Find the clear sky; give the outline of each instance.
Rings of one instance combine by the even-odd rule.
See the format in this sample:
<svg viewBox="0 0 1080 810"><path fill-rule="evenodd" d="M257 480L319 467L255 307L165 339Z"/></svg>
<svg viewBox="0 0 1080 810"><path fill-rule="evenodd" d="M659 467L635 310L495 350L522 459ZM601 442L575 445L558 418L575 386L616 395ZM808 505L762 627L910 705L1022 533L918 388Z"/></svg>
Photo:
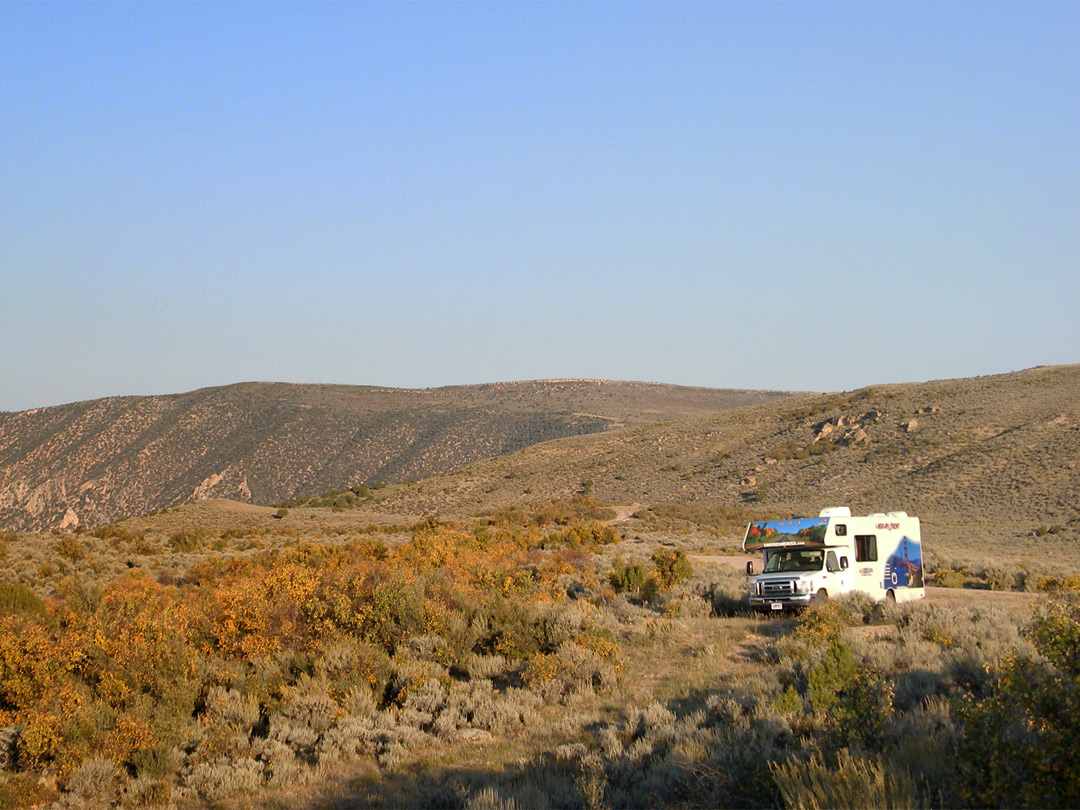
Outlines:
<svg viewBox="0 0 1080 810"><path fill-rule="evenodd" d="M1080 359L1080 3L134 3L0 3L0 410L15 410L112 395L170 393L251 379L418 387L556 377L642 380L714 387L844 390L876 383L973 376Z"/></svg>

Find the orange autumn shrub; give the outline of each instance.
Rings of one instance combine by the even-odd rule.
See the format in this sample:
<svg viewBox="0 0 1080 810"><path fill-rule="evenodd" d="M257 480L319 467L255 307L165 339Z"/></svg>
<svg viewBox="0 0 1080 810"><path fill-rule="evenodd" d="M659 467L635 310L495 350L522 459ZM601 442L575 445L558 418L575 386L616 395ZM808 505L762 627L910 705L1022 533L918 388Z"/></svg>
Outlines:
<svg viewBox="0 0 1080 810"><path fill-rule="evenodd" d="M595 581L593 557L581 549L540 552L540 533L485 529L469 532L429 521L418 527L411 541L392 548L364 537L346 544L304 543L247 557L212 557L190 567L179 584L161 584L140 573L129 573L103 588L88 588L75 581L43 610L0 614L0 727L18 727L17 760L19 769L57 779L60 785L94 758L116 765L123 778L137 778L164 802L173 784L184 784L206 798L227 795L231 784L250 786L263 759L288 769L287 746L301 746L310 758L317 738L351 711L392 711L417 690L451 690L450 670L461 672L481 658L499 662L499 674L510 678L555 655L563 680L589 684L602 681L617 651L599 635L584 632L579 646L553 630L555 602L567 603L564 579ZM244 724L236 726L216 721L221 695L248 708ZM257 724L275 736L256 750L252 735ZM305 718L317 704L325 721L312 725ZM421 676L425 667L443 668L442 680ZM589 624L579 617L574 632ZM231 766L223 758L239 756Z"/></svg>

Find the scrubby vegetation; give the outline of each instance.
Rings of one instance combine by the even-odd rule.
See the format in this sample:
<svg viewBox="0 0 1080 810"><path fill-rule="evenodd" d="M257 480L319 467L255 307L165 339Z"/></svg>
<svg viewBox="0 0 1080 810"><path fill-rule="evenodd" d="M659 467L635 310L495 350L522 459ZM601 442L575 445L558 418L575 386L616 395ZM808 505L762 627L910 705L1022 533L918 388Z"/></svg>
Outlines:
<svg viewBox="0 0 1080 810"><path fill-rule="evenodd" d="M743 807L892 807L1077 806L1080 691L1080 598L1064 587L1018 622L1017 614L977 603L882 606L858 596L817 605L794 620L755 619L745 612L743 574L725 566L697 567L683 548L661 545L643 559L608 537L602 503L551 504L484 518L471 527L427 518L397 541L353 534L265 541L260 549L207 551L222 535L194 526L165 536L107 531L51 538L48 552L68 569L45 600L21 582L0 586L0 808L56 801L66 807L202 806L283 792L327 790L339 774L366 773L349 788L367 801L395 806L544 807L738 806ZM110 580L94 580L92 563L112 542L125 549L143 542L160 544L159 557L180 556L189 564L158 581L136 568ZM469 770L441 771L439 763L461 756L480 757ZM483 764L487 748L520 752L500 764ZM1004 582L1003 573L987 570L985 580ZM600 552L619 544L609 565Z"/></svg>
<svg viewBox="0 0 1080 810"><path fill-rule="evenodd" d="M371 538L336 544L306 542L245 557L213 556L191 566L177 584L161 584L136 571L102 586L71 576L47 606L25 585L9 583L0 588L0 720L9 772L0 781L5 804L36 801L45 794L20 788L31 774L71 803L136 805L183 798L206 801L308 778L318 765L370 755L391 769L414 751L472 732L499 733L522 726L545 703L558 705L615 685L619 650L598 606L607 599L586 543L541 553L544 536L509 527L480 526L470 533L428 521L406 542L392 547ZM171 538L174 552L202 542L202 532L190 531ZM595 531L587 522L565 526L564 533ZM53 549L71 558L72 542L61 540Z"/></svg>
<svg viewBox="0 0 1080 810"><path fill-rule="evenodd" d="M368 501L371 497L372 491L382 488L386 484L377 484L372 487L364 485L357 485L350 488L331 491L317 496L303 496L289 499L277 505L287 513L288 508L305 506L312 507L325 507L342 510L356 507Z"/></svg>
<svg viewBox="0 0 1080 810"><path fill-rule="evenodd" d="M604 805L613 807L686 806L827 808L892 807L1075 807L1080 801L1080 745L1075 712L1080 694L1080 609L1075 599L1045 603L1020 633L993 610L944 610L925 604L908 605L881 616L887 624L867 627L862 621L871 615L857 599L814 607L766 648L758 674L729 682L688 705L654 703L630 711L622 721L600 728L591 744L578 750Z"/></svg>
<svg viewBox="0 0 1080 810"><path fill-rule="evenodd" d="M534 506L523 506L517 505L493 511L484 517L491 526L504 524L525 527L533 526L541 528L555 525L560 526L575 524L585 521L606 521L615 517L615 513L609 504L603 503L591 497L576 497L568 499L558 499Z"/></svg>
<svg viewBox="0 0 1080 810"><path fill-rule="evenodd" d="M728 492L745 505L674 500L619 506L580 493L603 473L569 469L570 486L537 503L494 501L472 513L372 509L388 490L354 488L271 508L194 503L154 516L91 529L0 535L0 808L54 803L58 807L442 806L470 808L700 806L775 807L1078 806L1080 580L1071 547L1078 524L1068 517L1031 516L1012 545L971 546L981 540L925 522L927 583L940 589L924 603L883 606L861 596L834 600L793 618L759 617L746 612L744 573L719 561L717 548L736 548L747 520L791 515L778 465L835 463L854 451L848 446L822 457L765 460L776 442L762 440ZM687 484L734 470L726 436L664 472ZM880 390L847 401L855 414L896 404ZM798 428L802 442L841 404L838 399ZM451 490L452 475L413 486ZM498 479L519 488L528 471Z"/></svg>

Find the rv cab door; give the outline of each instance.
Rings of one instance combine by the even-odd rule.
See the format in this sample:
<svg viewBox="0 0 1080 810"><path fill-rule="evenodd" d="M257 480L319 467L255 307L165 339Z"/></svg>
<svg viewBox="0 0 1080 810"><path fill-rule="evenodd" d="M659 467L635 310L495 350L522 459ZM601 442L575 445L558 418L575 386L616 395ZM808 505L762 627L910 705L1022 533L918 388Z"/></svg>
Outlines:
<svg viewBox="0 0 1080 810"><path fill-rule="evenodd" d="M834 592L845 593L852 589L853 577L850 557L846 551L830 549L826 556L826 568L835 584Z"/></svg>

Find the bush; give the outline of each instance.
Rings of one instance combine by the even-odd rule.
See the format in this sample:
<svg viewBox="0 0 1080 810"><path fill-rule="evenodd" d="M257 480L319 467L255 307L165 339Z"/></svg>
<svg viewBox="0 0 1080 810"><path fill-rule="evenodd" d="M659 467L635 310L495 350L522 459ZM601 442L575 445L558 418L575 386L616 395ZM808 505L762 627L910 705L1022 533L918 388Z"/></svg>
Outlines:
<svg viewBox="0 0 1080 810"><path fill-rule="evenodd" d="M601 546L619 542L621 538L616 530L596 520L588 520L577 524L561 532L553 532L546 537L542 545L544 548L563 545L573 548L581 548L596 550Z"/></svg>
<svg viewBox="0 0 1080 810"><path fill-rule="evenodd" d="M67 793L76 797L88 806L105 807L111 804L119 790L120 773L116 763L103 757L97 756L86 760L77 767L68 778L65 787Z"/></svg>
<svg viewBox="0 0 1080 810"><path fill-rule="evenodd" d="M529 508L517 507L508 507L490 514L486 522L490 524L545 527L551 525L567 526L590 520L603 521L612 520L615 516L615 511L608 506L590 497L575 497L568 500L560 499Z"/></svg>
<svg viewBox="0 0 1080 810"><path fill-rule="evenodd" d="M634 593L638 591L646 580L647 574L646 568L642 563L635 561L625 564L621 557L616 557L613 561L611 570L608 576L608 580L617 593L629 592Z"/></svg>
<svg viewBox="0 0 1080 810"><path fill-rule="evenodd" d="M828 647L823 658L811 667L808 673L808 683L807 694L811 707L815 712L828 713L840 703L839 693L851 684L857 670L851 647L838 641L833 641Z"/></svg>
<svg viewBox="0 0 1080 810"><path fill-rule="evenodd" d="M261 786L263 778L263 765L252 756L245 756L238 758L220 756L211 761L197 763L186 770L183 776L184 784L208 802L217 802L231 795L254 792Z"/></svg>
<svg viewBox="0 0 1080 810"><path fill-rule="evenodd" d="M1016 579L1012 573L1000 568L991 568L986 571L986 580L991 590L998 591L1008 591L1013 589L1015 585Z"/></svg>
<svg viewBox="0 0 1080 810"><path fill-rule="evenodd" d="M961 778L960 796L967 805L982 806L1080 807L1080 764L1077 757L1077 741L1080 737L1080 601L1070 599L1051 601L1039 607L1027 632L1045 661L1009 660L995 670L990 693L979 699L968 698L958 709L964 732L958 753Z"/></svg>
<svg viewBox="0 0 1080 810"><path fill-rule="evenodd" d="M689 579L693 576L693 568L684 549L659 548L651 555L658 583L661 589L667 590L680 583Z"/></svg>
<svg viewBox="0 0 1080 810"><path fill-rule="evenodd" d="M859 591L853 591L838 595L834 601L840 611L846 624L869 624L882 618L883 610L880 603L867 593Z"/></svg>
<svg viewBox="0 0 1080 810"><path fill-rule="evenodd" d="M85 559L87 555L87 551L84 545L72 536L66 536L58 540L54 547L56 553L74 563L80 562Z"/></svg>
<svg viewBox="0 0 1080 810"><path fill-rule="evenodd" d="M145 538L145 532L130 530L118 524L111 524L95 527L89 534L101 540L109 541L114 547L124 542L129 544L133 544Z"/></svg>
<svg viewBox="0 0 1080 810"><path fill-rule="evenodd" d="M175 532L169 539L169 545L175 553L189 553L198 550L202 548L207 538L207 532L199 526L191 530L186 529Z"/></svg>
<svg viewBox="0 0 1080 810"><path fill-rule="evenodd" d="M1036 578L1033 584L1033 590L1037 592L1055 592L1061 589L1062 585L1062 580L1055 576L1043 575Z"/></svg>
<svg viewBox="0 0 1080 810"><path fill-rule="evenodd" d="M655 604L659 598L662 589L659 581L655 575L649 574L640 589L640 595L643 601L650 604Z"/></svg>
<svg viewBox="0 0 1080 810"><path fill-rule="evenodd" d="M0 615L15 613L27 613L41 615L45 614L45 604L30 588L20 583L0 582Z"/></svg>
<svg viewBox="0 0 1080 810"><path fill-rule="evenodd" d="M949 568L941 568L934 575L934 581L937 586L948 588L962 588L967 580L967 570L956 571Z"/></svg>

